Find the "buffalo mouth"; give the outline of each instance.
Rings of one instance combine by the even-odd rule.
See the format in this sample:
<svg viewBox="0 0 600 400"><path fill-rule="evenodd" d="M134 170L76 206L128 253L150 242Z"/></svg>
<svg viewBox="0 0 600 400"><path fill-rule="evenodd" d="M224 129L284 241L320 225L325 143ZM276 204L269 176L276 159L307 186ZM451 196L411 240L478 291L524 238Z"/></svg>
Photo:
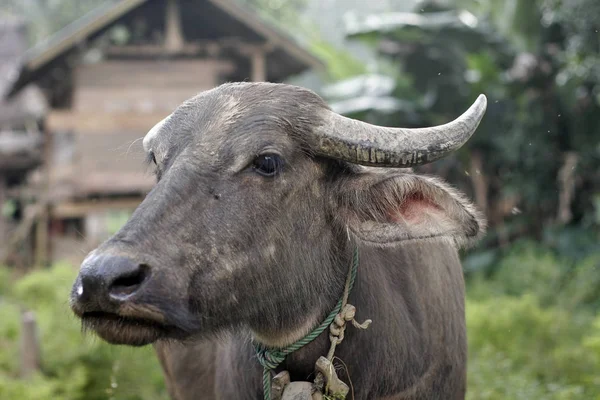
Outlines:
<svg viewBox="0 0 600 400"><path fill-rule="evenodd" d="M180 329L174 326L165 324L149 319L124 316L115 313L96 311L91 312L85 312L81 315L82 325L85 330L89 330L94 332L101 338L109 343L114 344L137 346L142 346L153 343L160 339L172 338L176 339L184 336L184 332Z"/></svg>

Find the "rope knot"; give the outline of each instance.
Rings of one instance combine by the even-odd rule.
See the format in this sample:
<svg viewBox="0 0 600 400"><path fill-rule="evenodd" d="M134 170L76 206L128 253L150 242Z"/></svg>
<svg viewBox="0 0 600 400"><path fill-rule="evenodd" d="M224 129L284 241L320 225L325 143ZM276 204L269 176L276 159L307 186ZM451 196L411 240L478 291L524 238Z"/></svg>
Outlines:
<svg viewBox="0 0 600 400"><path fill-rule="evenodd" d="M337 314L333 322L330 326L330 340L332 343L339 344L343 341L346 324L348 322L352 322L353 326L358 329L367 329L373 320L368 319L361 324L356 321L355 317L356 309L353 305L349 304L345 304L339 314Z"/></svg>
<svg viewBox="0 0 600 400"><path fill-rule="evenodd" d="M261 346L257 346L256 351L256 355L259 362L264 368L272 370L276 368L284 361L286 357L286 353L276 350L270 350Z"/></svg>

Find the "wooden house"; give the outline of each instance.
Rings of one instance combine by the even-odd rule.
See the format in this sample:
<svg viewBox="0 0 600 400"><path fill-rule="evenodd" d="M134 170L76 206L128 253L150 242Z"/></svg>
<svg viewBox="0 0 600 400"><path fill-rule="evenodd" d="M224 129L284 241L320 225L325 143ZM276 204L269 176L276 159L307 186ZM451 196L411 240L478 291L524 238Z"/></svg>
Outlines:
<svg viewBox="0 0 600 400"><path fill-rule="evenodd" d="M143 163L140 140L152 126L169 114L183 101L196 94L227 81L281 81L307 70L323 68L321 62L292 39L232 0L124 0L99 7L26 52L17 78L10 86L10 95L20 94L28 84L35 83L42 89L50 106L45 126L51 141L46 173L42 170L29 181L33 187L46 187L50 232L50 249L54 259L70 255L81 256L115 230L123 219L122 214L134 209L153 185L153 178Z"/></svg>

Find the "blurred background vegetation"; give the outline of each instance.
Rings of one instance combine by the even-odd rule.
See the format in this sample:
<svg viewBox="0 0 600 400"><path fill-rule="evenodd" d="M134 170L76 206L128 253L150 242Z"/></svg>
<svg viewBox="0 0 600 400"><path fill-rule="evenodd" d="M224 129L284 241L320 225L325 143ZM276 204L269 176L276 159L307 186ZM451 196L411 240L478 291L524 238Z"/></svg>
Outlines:
<svg viewBox="0 0 600 400"><path fill-rule="evenodd" d="M441 175L468 194L488 217L490 228L485 240L464 254L470 351L468 399L600 399L600 241L600 4L599 0L459 0L452 1L238 0L300 39L327 63L327 74L309 74L293 80L319 92L341 113L381 125L416 126L445 123L464 111L481 92L488 96L488 112L475 137L453 157L417 169L421 172ZM72 267L57 265L50 269L33 273L9 285L9 270L0 270L0 399L166 399L159 368L151 349L135 350L107 346L95 339L82 336L77 323L67 310L66 298L75 273ZM32 22L31 43L37 42L96 5L94 0L4 0L2 10L26 16ZM18 349L18 315L20 306L27 306L39 314L44 356L43 373L30 382L18 380L15 353Z"/></svg>

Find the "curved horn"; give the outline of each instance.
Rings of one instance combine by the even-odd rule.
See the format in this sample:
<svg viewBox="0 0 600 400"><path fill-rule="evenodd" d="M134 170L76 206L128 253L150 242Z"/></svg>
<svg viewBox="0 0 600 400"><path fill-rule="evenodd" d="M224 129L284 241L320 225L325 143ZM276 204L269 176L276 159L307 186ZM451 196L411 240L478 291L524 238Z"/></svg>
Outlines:
<svg viewBox="0 0 600 400"><path fill-rule="evenodd" d="M455 151L464 145L476 130L486 110L487 98L482 93L467 111L455 120L443 125L417 129L381 127L345 117L328 110L324 123L314 131L318 141L315 153L326 157L339 159L357 164L379 167L394 167L407 168L413 166L426 164L441 158Z"/></svg>

